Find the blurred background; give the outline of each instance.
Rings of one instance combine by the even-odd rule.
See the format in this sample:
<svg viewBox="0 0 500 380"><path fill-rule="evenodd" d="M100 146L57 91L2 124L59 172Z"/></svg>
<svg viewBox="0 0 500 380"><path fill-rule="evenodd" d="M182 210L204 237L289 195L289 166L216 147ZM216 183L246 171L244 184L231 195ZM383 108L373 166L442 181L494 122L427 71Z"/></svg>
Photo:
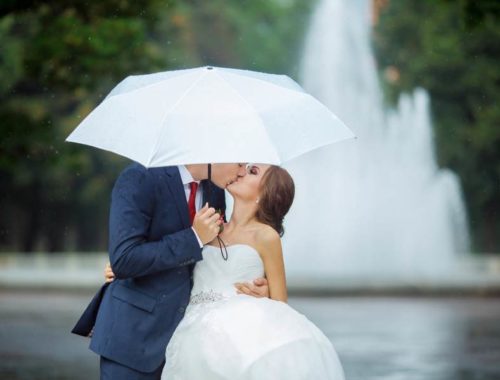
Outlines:
<svg viewBox="0 0 500 380"><path fill-rule="evenodd" d="M6 1L1 4L0 34L1 148L0 175L1 190L0 249L5 252L104 251L107 245L106 223L110 190L117 174L127 162L115 156L65 143L64 139L118 82L127 75L206 65L226 66L286 74L299 81L308 24L317 1L296 0L250 1L144 1L140 3L120 0L95 3L80 1ZM438 167L451 169L459 178L467 211L471 240L471 251L478 254L500 252L500 154L498 42L500 32L497 1L400 1L372 1L371 20L365 19L373 28L372 38L378 72L387 106L395 106L401 92L411 92L417 87L424 87L430 95Z"/></svg>
<svg viewBox="0 0 500 380"><path fill-rule="evenodd" d="M86 349L87 342L67 332L99 285L106 257L109 199L114 180L129 161L112 154L64 142L66 137L118 82L128 75L209 65L288 74L342 118L359 139L322 149L286 164L297 183L297 199L285 223L285 251L292 305L312 319L333 340L350 379L492 379L500 377L500 144L500 42L500 3L495 0L299 0L183 1L149 0L57 1L3 0L0 4L0 354L0 379L85 379L97 377L97 358Z"/></svg>

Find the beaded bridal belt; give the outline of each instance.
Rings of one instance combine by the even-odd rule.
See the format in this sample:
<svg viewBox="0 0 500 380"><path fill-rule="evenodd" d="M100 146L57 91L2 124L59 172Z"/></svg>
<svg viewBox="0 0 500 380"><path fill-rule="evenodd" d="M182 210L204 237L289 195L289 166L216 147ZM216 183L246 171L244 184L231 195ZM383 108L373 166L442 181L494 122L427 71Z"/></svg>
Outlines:
<svg viewBox="0 0 500 380"><path fill-rule="evenodd" d="M209 303L224 300L229 298L228 296L221 293L213 290L208 290L210 291L202 291L190 297L190 304L193 305L205 303Z"/></svg>

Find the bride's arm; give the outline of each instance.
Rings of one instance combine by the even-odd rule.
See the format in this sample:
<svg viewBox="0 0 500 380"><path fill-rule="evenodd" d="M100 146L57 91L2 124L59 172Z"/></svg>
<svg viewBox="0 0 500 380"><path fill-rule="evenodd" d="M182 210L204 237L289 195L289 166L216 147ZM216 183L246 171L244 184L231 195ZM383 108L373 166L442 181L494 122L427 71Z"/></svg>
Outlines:
<svg viewBox="0 0 500 380"><path fill-rule="evenodd" d="M105 265L104 275L105 281L106 283L114 281L115 277L111 267L110 262L107 262L106 267Z"/></svg>
<svg viewBox="0 0 500 380"><path fill-rule="evenodd" d="M265 272L268 282L270 297L272 299L287 302L287 294L285 270L282 249L281 240L278 234L273 230L267 230L260 239L259 249L264 265Z"/></svg>

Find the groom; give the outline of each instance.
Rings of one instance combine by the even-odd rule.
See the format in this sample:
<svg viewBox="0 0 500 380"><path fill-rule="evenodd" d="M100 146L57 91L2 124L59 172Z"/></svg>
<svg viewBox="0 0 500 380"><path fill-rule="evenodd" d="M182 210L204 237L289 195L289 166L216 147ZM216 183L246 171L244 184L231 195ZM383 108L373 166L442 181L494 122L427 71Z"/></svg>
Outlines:
<svg viewBox="0 0 500 380"><path fill-rule="evenodd" d="M116 182L112 194L109 233L109 252L111 265L116 278L109 286L105 285L91 303L72 332L87 336L92 328L90 349L100 355L101 379L125 380L160 379L164 364L166 347L189 302L194 263L202 259L201 252L203 245L213 240L218 234L220 222L215 209L225 210L224 187L247 174L244 164L213 164L211 179L218 188L208 192L208 165L202 164L147 169L139 164L132 164L123 171ZM255 283L239 289L245 293L260 296L268 296L268 288L265 279L257 279ZM203 207L207 202L211 207Z"/></svg>

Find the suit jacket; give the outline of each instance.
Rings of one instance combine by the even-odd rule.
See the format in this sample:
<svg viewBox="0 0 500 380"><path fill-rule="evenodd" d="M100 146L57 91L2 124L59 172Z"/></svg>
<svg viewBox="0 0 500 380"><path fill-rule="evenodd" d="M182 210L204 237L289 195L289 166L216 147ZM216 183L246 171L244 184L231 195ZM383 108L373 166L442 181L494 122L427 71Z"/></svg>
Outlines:
<svg viewBox="0 0 500 380"><path fill-rule="evenodd" d="M121 173L113 189L110 214L110 229L109 253L115 280L96 295L73 330L77 334L87 336L93 327L90 349L102 356L142 372L151 372L158 368L164 360L166 347L175 329L182 318L189 301L194 263L202 259L201 248L191 227L184 189L177 167L145 168L139 164L132 164ZM212 207L225 209L224 191L213 186L210 199L206 199L207 180L203 182L204 198Z"/></svg>

